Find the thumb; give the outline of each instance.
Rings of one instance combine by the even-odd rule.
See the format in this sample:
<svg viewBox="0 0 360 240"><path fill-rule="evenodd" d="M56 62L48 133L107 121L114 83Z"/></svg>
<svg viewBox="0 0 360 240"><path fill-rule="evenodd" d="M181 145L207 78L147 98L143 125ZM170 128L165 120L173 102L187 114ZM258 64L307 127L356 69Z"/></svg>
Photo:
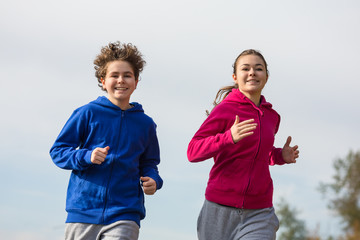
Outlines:
<svg viewBox="0 0 360 240"><path fill-rule="evenodd" d="M239 123L239 116L237 114L235 120L234 125Z"/></svg>
<svg viewBox="0 0 360 240"><path fill-rule="evenodd" d="M140 180L144 182L148 181L150 178L148 177L140 177Z"/></svg>
<svg viewBox="0 0 360 240"><path fill-rule="evenodd" d="M288 136L288 137L284 146L290 146L291 140L292 139L291 136Z"/></svg>
<svg viewBox="0 0 360 240"><path fill-rule="evenodd" d="M110 148L109 146L104 147L106 148L101 148L103 149L103 153L107 155Z"/></svg>

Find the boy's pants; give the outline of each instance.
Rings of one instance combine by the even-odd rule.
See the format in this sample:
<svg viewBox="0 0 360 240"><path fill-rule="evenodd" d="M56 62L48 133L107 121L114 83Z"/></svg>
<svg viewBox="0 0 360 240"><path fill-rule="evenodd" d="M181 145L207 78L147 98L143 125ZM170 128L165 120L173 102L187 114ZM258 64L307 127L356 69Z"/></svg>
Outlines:
<svg viewBox="0 0 360 240"><path fill-rule="evenodd" d="M198 236L199 240L267 240L276 240L276 232L279 227L279 221L274 212L274 208L256 209L239 209L225 206L205 200L204 204L200 213L197 226Z"/></svg>
<svg viewBox="0 0 360 240"><path fill-rule="evenodd" d="M65 232L65 240L137 240L139 233L139 226L133 221L122 220L108 225L102 225L79 223L66 223Z"/></svg>

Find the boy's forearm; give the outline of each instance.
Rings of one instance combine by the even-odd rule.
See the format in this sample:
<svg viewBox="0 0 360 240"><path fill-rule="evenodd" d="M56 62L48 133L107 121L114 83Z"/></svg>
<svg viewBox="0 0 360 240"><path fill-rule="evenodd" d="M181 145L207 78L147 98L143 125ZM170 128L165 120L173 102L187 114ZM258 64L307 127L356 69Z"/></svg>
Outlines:
<svg viewBox="0 0 360 240"><path fill-rule="evenodd" d="M79 149L77 150L71 147L59 147L53 146L50 151L50 155L54 163L59 167L63 169L72 170L83 170L87 168L91 165L91 151L84 149Z"/></svg>

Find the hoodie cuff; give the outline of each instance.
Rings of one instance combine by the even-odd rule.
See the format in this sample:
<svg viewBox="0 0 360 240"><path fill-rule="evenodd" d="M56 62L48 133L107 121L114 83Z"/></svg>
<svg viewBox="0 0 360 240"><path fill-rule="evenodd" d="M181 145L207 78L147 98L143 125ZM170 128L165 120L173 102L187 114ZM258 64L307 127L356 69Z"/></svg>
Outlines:
<svg viewBox="0 0 360 240"><path fill-rule="evenodd" d="M89 166L87 165L92 165L91 158L92 151L88 150L90 151L87 151L83 159L84 163L84 165Z"/></svg>
<svg viewBox="0 0 360 240"><path fill-rule="evenodd" d="M231 130L230 129L225 132L225 136L224 141L225 139L224 143L227 145L230 144L235 144L231 134Z"/></svg>
<svg viewBox="0 0 360 240"><path fill-rule="evenodd" d="M274 164L281 165L286 164L286 163L283 158L282 155L282 148L274 148L271 155L270 161L270 165L276 165Z"/></svg>
<svg viewBox="0 0 360 240"><path fill-rule="evenodd" d="M158 177L152 178L155 180L156 184L157 190L161 189L163 184L163 181L160 176L156 176Z"/></svg>

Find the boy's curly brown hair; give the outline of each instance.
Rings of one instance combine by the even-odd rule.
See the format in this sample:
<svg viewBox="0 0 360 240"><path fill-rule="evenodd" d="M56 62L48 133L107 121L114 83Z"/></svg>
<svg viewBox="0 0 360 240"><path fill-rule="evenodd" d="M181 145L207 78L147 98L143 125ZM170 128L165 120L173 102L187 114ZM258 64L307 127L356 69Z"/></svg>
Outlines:
<svg viewBox="0 0 360 240"><path fill-rule="evenodd" d="M131 66L134 72L135 78L137 81L139 78L139 76L143 69L146 63L144 59L142 58L142 54L138 51L137 47L131 44L132 43L123 44L118 41L116 42L110 43L106 46L101 48L101 53L95 58L94 63L95 75L98 81L98 86L102 89L102 85L101 78L105 78L107 70L108 64L113 61L119 60L128 62Z"/></svg>

